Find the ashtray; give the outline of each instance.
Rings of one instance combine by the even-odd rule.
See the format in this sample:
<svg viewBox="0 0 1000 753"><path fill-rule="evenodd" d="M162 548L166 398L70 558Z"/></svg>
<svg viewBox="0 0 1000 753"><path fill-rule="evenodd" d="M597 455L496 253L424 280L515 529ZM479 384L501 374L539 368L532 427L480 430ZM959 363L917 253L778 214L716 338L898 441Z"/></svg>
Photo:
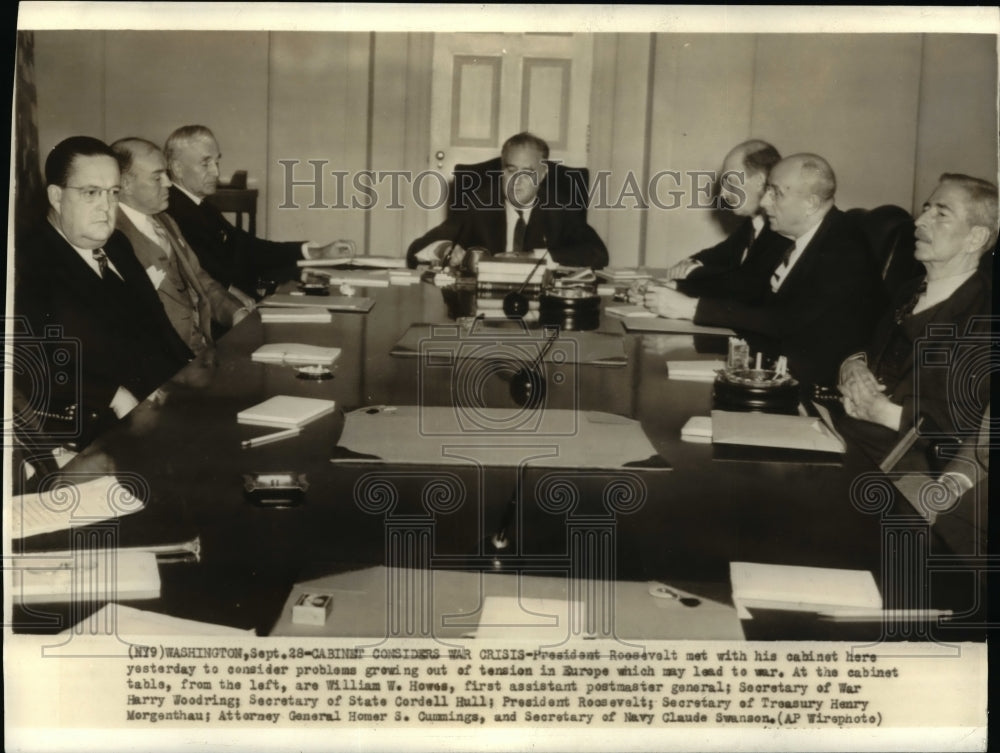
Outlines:
<svg viewBox="0 0 1000 753"><path fill-rule="evenodd" d="M259 506L274 507L289 507L297 505L304 501L304 494L308 487L305 475L293 472L271 472L269 473L253 473L244 475L244 492L247 499L252 503Z"/></svg>
<svg viewBox="0 0 1000 753"><path fill-rule="evenodd" d="M296 378L310 380L325 380L332 379L334 375L328 367L317 364L310 364L296 367Z"/></svg>
<svg viewBox="0 0 1000 753"><path fill-rule="evenodd" d="M792 414L797 412L800 398L798 381L787 373L781 374L772 369L744 368L746 369L724 369L718 372L714 385L714 397L716 407L726 410L775 412Z"/></svg>

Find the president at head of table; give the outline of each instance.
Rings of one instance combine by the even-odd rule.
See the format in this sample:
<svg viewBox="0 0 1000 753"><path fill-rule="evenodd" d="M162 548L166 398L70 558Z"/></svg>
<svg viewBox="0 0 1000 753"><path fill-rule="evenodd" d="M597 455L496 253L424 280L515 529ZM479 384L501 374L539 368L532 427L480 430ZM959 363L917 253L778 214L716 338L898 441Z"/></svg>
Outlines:
<svg viewBox="0 0 1000 753"><path fill-rule="evenodd" d="M601 268L607 265L608 255L604 243L586 220L587 198L562 165L548 160L549 148L545 141L526 131L513 136L504 143L499 163L480 166L486 171L456 177L457 195L448 219L413 242L406 253L409 266L414 267L420 262L436 263L446 258L454 267L463 262L467 249L477 248L489 256L507 252L529 253L539 249L547 249L552 259L561 265ZM463 179L472 177L471 188Z"/></svg>

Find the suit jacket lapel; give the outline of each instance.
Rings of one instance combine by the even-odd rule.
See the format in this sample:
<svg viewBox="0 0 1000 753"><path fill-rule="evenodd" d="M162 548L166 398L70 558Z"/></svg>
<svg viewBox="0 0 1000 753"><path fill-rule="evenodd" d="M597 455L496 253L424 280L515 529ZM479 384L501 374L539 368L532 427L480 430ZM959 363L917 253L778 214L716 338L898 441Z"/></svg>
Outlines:
<svg viewBox="0 0 1000 753"><path fill-rule="evenodd" d="M50 261L48 273L63 279L66 283L66 289L76 291L80 296L88 301L91 308L95 310L102 310L108 306L106 291L101 279L51 223L45 221L43 232L48 233L50 237L45 247L49 249L53 257Z"/></svg>
<svg viewBox="0 0 1000 753"><path fill-rule="evenodd" d="M132 246L136 259L145 271L150 266L154 266L166 276L169 271L168 266L169 262L163 249L140 231L124 212L119 211L117 215L116 224L118 228L128 239ZM165 278L156 289L157 293L165 295L183 305L190 305L190 299L186 293L180 291Z"/></svg>
<svg viewBox="0 0 1000 753"><path fill-rule="evenodd" d="M777 294L794 288L796 279L807 274L808 270L816 264L824 251L824 244L832 226L837 222L840 211L834 206L822 220L818 229L798 260L789 272Z"/></svg>

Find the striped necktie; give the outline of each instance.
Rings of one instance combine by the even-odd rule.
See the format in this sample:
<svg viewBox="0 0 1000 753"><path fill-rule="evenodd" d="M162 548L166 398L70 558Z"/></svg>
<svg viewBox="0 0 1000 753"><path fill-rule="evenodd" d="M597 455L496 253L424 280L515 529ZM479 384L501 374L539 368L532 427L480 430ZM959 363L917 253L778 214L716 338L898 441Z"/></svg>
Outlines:
<svg viewBox="0 0 1000 753"><path fill-rule="evenodd" d="M93 259L97 262L99 270L99 274L102 279L107 279L108 264L109 264L107 256L103 248L92 249Z"/></svg>
<svg viewBox="0 0 1000 753"><path fill-rule="evenodd" d="M166 253L168 257L172 254L172 247L168 236L165 229L156 218L150 216L149 221L157 237L157 242L161 249Z"/></svg>

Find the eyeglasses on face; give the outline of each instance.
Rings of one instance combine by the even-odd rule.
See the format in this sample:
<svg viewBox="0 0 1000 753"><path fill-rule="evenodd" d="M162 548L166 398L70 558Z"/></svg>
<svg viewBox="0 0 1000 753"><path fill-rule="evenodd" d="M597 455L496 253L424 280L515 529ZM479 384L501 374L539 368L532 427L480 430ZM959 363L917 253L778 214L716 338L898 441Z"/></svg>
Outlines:
<svg viewBox="0 0 1000 753"><path fill-rule="evenodd" d="M72 186L68 185L64 187L78 191L84 202L89 203L94 203L100 199L104 194L107 194L109 202L116 203L119 201L121 191L120 187L102 188L95 186Z"/></svg>

